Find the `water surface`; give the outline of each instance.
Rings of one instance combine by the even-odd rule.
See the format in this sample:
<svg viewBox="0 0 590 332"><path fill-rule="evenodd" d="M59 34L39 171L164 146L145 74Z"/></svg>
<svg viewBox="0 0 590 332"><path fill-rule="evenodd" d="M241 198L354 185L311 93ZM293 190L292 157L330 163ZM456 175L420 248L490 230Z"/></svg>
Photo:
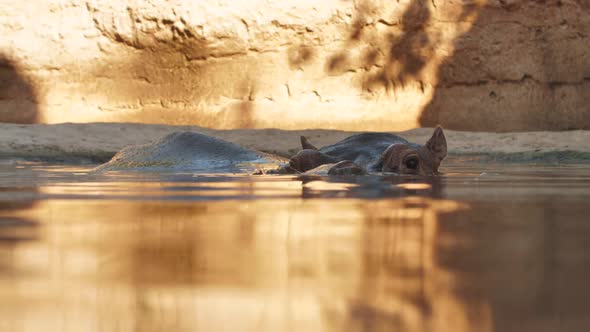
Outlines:
<svg viewBox="0 0 590 332"><path fill-rule="evenodd" d="M89 167L33 164L0 165L0 331L436 331L588 331L590 327L590 212L590 165L555 166L474 164L445 166L441 177L315 177L123 173L92 175Z"/></svg>

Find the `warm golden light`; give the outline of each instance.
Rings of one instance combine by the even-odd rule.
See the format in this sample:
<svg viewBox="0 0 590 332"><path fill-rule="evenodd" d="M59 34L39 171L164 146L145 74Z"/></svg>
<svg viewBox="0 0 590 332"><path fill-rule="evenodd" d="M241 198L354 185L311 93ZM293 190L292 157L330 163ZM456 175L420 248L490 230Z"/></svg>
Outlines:
<svg viewBox="0 0 590 332"><path fill-rule="evenodd" d="M474 311L474 303L465 303L452 292L449 276L454 272L439 268L432 252L437 247L437 215L465 209L466 205L452 201L412 197L408 198L367 201L355 199L299 199L205 202L98 200L48 200L39 202L29 209L5 212L1 216L34 220L38 223L40 240L4 249L0 258L10 254L12 267L20 277L6 279L0 288L3 300L12 303L11 310L0 313L3 327L15 331L43 330L48 331L115 329L122 326L157 330L166 326L175 329L229 331L275 331L280 330L335 331L349 325L349 331L361 330L357 316L350 314L357 308L399 316L401 320L394 327L383 321L383 328L403 327L408 331L422 331L425 326L446 327L449 310L453 310L453 327L466 311ZM205 189L209 197L244 194L271 195L277 190L286 193L313 189L321 192L354 188L353 184L314 181L302 183L289 180L282 181L202 183L182 184L172 195L188 195ZM87 197L125 197L122 189L140 191L147 197L174 187L174 183L78 183L44 186L39 191L46 195L83 195ZM391 259L394 274L381 272L372 262ZM410 299L419 295L433 307L428 315ZM421 269L431 277L405 275L407 269ZM480 329L490 324L487 317L476 324ZM469 331L469 322L458 331Z"/></svg>
<svg viewBox="0 0 590 332"><path fill-rule="evenodd" d="M430 187L432 186L426 183L404 183L402 184L398 184L397 187L410 190L424 190L432 188Z"/></svg>
<svg viewBox="0 0 590 332"><path fill-rule="evenodd" d="M388 331L493 332L516 326L526 332L538 330L539 322L557 328L563 321L546 322L555 313L569 312L568 322L581 332L588 323L583 308L587 308L585 254L586 248L585 167L513 168L501 178L502 170L490 181L478 181L480 172L470 171L438 178L380 177L324 178L320 177L207 175L199 178L189 174L85 174L80 168L75 176L60 169L29 167L0 172L0 331L32 331L175 330L200 331ZM553 176L567 170L567 176ZM465 185L473 180L478 186Z"/></svg>
<svg viewBox="0 0 590 332"><path fill-rule="evenodd" d="M18 90L22 95L11 94L7 111L0 111L0 121L51 123L78 122L133 122L199 126L218 129L249 128L376 130L403 130L420 126L420 114L430 103L437 89L439 67L453 54L456 40L471 28L484 0L472 1L467 5L460 3L405 1L384 2L369 0L358 3L336 0L291 2L287 1L239 0L228 2L193 1L189 3L160 1L155 8L143 2L123 6L117 1L100 1L84 6L67 6L36 0L37 12L31 12L26 4L14 4L8 12L14 21L0 26L7 30L0 60L9 59L13 84L8 91ZM42 27L26 25L33 21L44 22ZM27 112L19 112L13 107L19 106L27 108ZM50 75L44 68L51 68L57 75Z"/></svg>

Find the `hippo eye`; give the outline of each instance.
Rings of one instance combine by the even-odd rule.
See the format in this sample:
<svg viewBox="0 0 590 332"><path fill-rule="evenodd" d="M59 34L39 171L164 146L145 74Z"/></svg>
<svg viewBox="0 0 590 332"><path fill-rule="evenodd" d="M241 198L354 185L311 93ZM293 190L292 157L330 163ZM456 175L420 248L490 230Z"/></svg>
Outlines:
<svg viewBox="0 0 590 332"><path fill-rule="evenodd" d="M418 158L415 156L411 156L407 158L406 158L404 162L405 166L409 169L415 170L418 168L419 162Z"/></svg>

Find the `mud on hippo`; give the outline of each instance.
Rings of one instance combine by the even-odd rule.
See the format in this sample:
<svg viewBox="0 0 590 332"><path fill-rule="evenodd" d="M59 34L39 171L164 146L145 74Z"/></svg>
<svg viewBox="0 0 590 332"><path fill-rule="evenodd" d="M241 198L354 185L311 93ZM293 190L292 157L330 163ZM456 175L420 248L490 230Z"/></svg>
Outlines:
<svg viewBox="0 0 590 332"><path fill-rule="evenodd" d="M447 144L442 128L437 127L428 141L423 145L412 143L396 135L385 133L363 133L350 136L334 144L317 149L306 137L301 137L302 150L289 159L241 147L235 144L213 137L194 132L178 132L170 134L155 142L144 145L126 147L119 152L107 163L96 168L97 171L118 171L127 170L150 171L176 171L204 173L299 174L358 175L384 172L402 174L431 175L437 174L441 161L447 156Z"/></svg>

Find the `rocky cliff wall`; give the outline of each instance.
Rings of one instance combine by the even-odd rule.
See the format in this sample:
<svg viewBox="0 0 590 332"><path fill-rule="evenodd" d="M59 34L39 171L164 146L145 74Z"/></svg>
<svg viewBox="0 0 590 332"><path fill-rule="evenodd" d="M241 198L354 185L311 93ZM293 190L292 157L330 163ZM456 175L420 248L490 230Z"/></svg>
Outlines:
<svg viewBox="0 0 590 332"><path fill-rule="evenodd" d="M439 124L454 129L511 131L520 130L590 128L590 4L585 0L320 0L242 0L190 1L139 0L117 1L93 0L41 0L19 1L0 0L0 99L0 121L31 123L120 121L197 125L215 128L330 128L352 130L397 130Z"/></svg>

